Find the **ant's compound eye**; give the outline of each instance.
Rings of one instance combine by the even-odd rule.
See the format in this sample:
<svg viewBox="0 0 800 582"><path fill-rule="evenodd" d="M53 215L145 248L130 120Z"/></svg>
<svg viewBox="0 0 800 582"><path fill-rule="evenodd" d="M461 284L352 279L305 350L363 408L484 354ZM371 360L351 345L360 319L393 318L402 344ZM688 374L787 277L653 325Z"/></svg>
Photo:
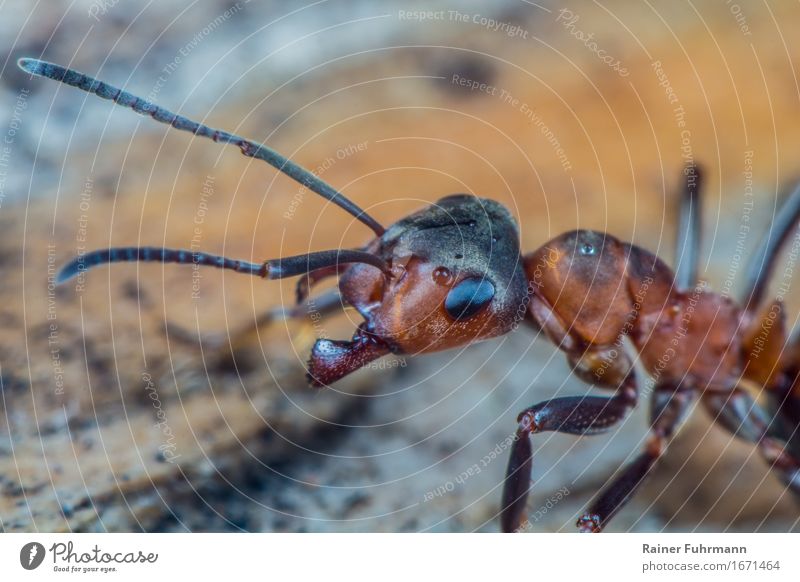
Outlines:
<svg viewBox="0 0 800 582"><path fill-rule="evenodd" d="M587 256L591 256L596 254L596 248L591 243L585 242L580 245L579 250L581 255Z"/></svg>
<svg viewBox="0 0 800 582"><path fill-rule="evenodd" d="M463 280L456 285L448 294L445 300L445 308L448 314L456 320L469 318L476 314L489 304L493 298L495 293L495 286L488 280L481 277L471 277Z"/></svg>

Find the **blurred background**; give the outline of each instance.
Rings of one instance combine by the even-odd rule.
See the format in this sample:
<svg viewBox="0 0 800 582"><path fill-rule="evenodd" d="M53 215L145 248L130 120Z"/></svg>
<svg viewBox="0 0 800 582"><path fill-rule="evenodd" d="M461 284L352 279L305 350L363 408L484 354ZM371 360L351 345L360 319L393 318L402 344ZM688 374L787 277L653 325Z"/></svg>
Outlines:
<svg viewBox="0 0 800 582"><path fill-rule="evenodd" d="M186 115L267 143L321 176L386 225L453 191L491 197L507 205L520 223L523 250L532 251L565 230L591 227L643 246L672 264L679 173L687 158L705 164L707 178L702 276L717 290L736 295L738 270L768 227L784 188L800 175L800 86L798 79L800 8L793 3L569 1L421 2L322 1L306 3L228 1L180 2L6 0L0 7L0 387L0 526L3 531L496 531L506 440L521 409L549 397L590 392L545 340L527 329L483 344L414 359L386 358L326 390L313 390L304 383L304 364L315 337L348 338L360 320L350 311L326 321L277 322L233 355L209 342L184 342L164 332L166 321L198 335L219 337L294 299L292 284L172 266L120 265L61 288L51 285L55 269L77 253L108 245L189 246L254 260L364 243L371 233L353 219L265 165L51 81L29 78L14 65L24 55L72 66ZM609 531L797 531L800 509L750 446L734 440L697 409L643 490L615 520ZM535 440L534 490L528 507L534 531L574 531L574 520L613 473L636 453L646 433L646 405L608 435L583 438L546 434ZM790 315L800 313L796 291L789 291Z"/></svg>

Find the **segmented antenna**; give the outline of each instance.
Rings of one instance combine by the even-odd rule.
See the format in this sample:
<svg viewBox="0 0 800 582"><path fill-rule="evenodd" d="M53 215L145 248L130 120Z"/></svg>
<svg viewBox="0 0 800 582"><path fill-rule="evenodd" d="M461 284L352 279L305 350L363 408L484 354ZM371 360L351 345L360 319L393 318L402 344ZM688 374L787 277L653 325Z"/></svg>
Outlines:
<svg viewBox="0 0 800 582"><path fill-rule="evenodd" d="M236 260L201 252L153 247L120 247L96 250L76 257L61 269L57 276L56 283L61 284L89 269L100 265L118 262L155 262L166 263L195 264L232 270L243 273L260 276L265 276L266 270L264 265L244 261Z"/></svg>
<svg viewBox="0 0 800 582"><path fill-rule="evenodd" d="M237 145L244 155L264 161L317 194L339 206L370 228L380 237L385 231L383 226L342 194L310 172L268 147L227 132L215 129L171 112L137 96L74 70L55 64L31 58L23 58L18 61L18 67L31 74L44 77L58 81L114 102L180 130L211 139L218 143Z"/></svg>
<svg viewBox="0 0 800 582"><path fill-rule="evenodd" d="M156 247L117 247L96 250L74 258L59 271L56 281L59 285L96 266L119 262L150 262L188 264L209 266L270 279L278 279L295 276L328 266L349 263L363 263L371 265L388 275L390 267L380 257L366 252L355 250L331 250L266 261L260 264L215 255L204 252Z"/></svg>

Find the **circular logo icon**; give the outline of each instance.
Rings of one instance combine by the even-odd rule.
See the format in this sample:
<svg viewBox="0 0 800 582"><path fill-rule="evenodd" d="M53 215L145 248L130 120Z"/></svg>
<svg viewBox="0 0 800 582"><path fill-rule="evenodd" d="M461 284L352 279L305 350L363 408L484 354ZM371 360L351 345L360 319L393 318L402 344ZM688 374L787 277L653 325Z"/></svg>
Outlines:
<svg viewBox="0 0 800 582"><path fill-rule="evenodd" d="M20 562L23 568L27 570L33 570L40 566L45 557L45 549L43 545L37 542L30 542L23 546L20 552Z"/></svg>

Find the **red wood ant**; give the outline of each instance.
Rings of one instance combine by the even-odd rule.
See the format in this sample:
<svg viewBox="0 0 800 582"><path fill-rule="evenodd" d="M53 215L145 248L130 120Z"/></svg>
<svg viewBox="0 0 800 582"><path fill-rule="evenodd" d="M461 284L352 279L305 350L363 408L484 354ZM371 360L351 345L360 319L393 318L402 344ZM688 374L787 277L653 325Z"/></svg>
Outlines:
<svg viewBox="0 0 800 582"><path fill-rule="evenodd" d="M305 275L298 286L298 305L306 300L312 286L324 278L339 276L338 294L327 304L346 302L365 319L350 341L316 340L308 365L308 378L313 386L327 386L383 355L431 353L503 335L524 321L545 334L566 356L578 376L595 387L613 390L611 397L583 396L554 398L532 406L520 413L504 485L500 518L503 531L517 531L526 524L525 511L532 470L531 436L548 430L584 436L608 431L631 411L641 393L650 396L650 433L642 452L609 483L577 523L580 531L599 532L633 495L698 399L722 427L754 444L789 489L800 495L800 471L795 433L800 425L800 337L787 338L781 300L765 303L766 289L780 250L800 217L800 187L787 199L749 267L740 303L711 291L697 279L702 173L693 163L685 166L675 273L652 253L602 232L578 230L560 235L529 255L520 253L518 226L509 211L497 202L464 194L450 195L386 228L322 180L267 147L190 120L81 73L36 59L21 59L18 65L29 73L63 82L185 131L240 148L244 155L263 160L354 216L374 231L375 237L362 248L332 250L256 263L185 250L145 247L105 248L75 258L59 272L60 283L93 266L121 261L168 262L206 265L271 279ZM772 407L771 414L751 396L752 387L766 394ZM634 363L638 357L651 379L650 386L638 379ZM793 253L800 247L800 233L795 234Z"/></svg>

